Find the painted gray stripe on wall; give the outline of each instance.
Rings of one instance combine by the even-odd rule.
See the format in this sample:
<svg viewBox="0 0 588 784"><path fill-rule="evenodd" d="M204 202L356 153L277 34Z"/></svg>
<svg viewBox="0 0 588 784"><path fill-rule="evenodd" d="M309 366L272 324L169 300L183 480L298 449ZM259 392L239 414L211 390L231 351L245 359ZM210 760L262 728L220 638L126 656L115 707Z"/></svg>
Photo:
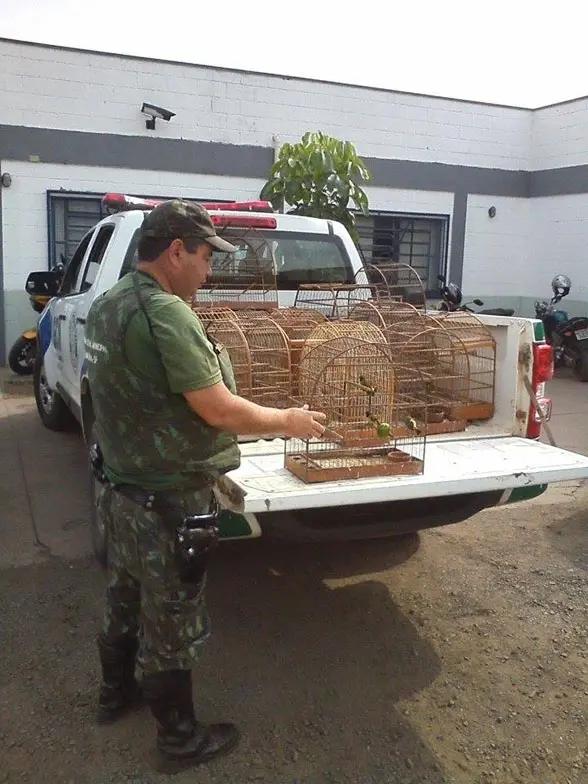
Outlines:
<svg viewBox="0 0 588 784"><path fill-rule="evenodd" d="M4 158L28 161L31 155L39 156L41 162L50 163L206 174L251 178L265 177L273 162L273 149L253 146L242 146L220 143L105 134L10 126L0 126L0 147Z"/></svg>
<svg viewBox="0 0 588 784"><path fill-rule="evenodd" d="M384 159L375 159L366 157L365 161L374 176L369 184L380 187L389 187L412 190L443 191L451 192L464 191L472 193L502 196L524 197L528 196L527 173L522 171L499 170L439 163Z"/></svg>
<svg viewBox="0 0 588 784"><path fill-rule="evenodd" d="M562 168L529 172L529 197L539 197L588 193L588 165L581 165Z"/></svg>
<svg viewBox="0 0 588 784"><path fill-rule="evenodd" d="M454 197L452 229L451 233L450 272L449 279L461 287L462 285L467 212L468 193L464 190L455 191Z"/></svg>
<svg viewBox="0 0 588 784"><path fill-rule="evenodd" d="M39 155L41 162L94 166L235 176L264 179L273 163L274 148L149 137L138 137L0 125L0 149L4 159L29 160L29 155ZM517 197L537 197L588 192L588 165L532 172L518 171L405 160L395 160L364 157L373 175L373 186L415 190L458 192Z"/></svg>

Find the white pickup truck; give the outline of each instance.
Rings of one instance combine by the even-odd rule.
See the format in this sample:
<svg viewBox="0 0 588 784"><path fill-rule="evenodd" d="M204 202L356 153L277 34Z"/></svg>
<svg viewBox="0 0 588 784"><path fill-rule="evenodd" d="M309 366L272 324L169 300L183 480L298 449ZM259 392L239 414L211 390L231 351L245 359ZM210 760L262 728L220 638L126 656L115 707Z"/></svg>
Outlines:
<svg viewBox="0 0 588 784"><path fill-rule="evenodd" d="M588 477L588 457L540 443L541 418L536 412L529 391L530 387L546 418L552 409L543 389L552 372L551 350L545 343L541 322L523 318L483 315L479 318L487 325L496 341L495 413L491 420L471 424L464 432L428 437L424 472L419 475L348 480L306 485L284 468L284 445L281 439L242 441L242 465L226 477L222 489L222 535L226 538L253 537L268 533L308 540L337 540L388 536L464 521L485 508L527 499L542 493L550 483ZM43 289L54 295L39 319L39 349L33 382L38 410L44 425L56 431L66 427L73 416L81 425L86 443L90 443L93 422L92 391L87 380L84 347L84 324L91 304L134 266L138 231L149 206L120 195L108 195L112 213L86 234L70 261L58 286L51 272L32 273L26 285L30 293ZM364 264L345 227L332 221L273 213L271 222L266 212L256 211L255 205L208 205L212 215L220 216L231 240L231 226L253 225L269 241L283 246L285 266L276 272L280 306L291 306L299 283L338 279L351 283ZM105 535L94 519L91 536L98 559L105 561ZM287 249L296 240L297 261L289 269ZM308 264L300 263L300 248L308 251Z"/></svg>

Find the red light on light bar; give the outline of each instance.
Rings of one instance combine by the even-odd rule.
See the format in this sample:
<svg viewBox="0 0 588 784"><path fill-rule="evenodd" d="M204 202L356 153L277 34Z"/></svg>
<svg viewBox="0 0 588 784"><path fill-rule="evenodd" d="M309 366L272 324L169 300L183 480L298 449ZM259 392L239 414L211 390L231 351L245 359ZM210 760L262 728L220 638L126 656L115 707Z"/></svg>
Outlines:
<svg viewBox="0 0 588 784"><path fill-rule="evenodd" d="M118 193L106 193L102 199L102 204L105 210L109 213L113 213L136 209L143 210L150 210L163 203L164 199L145 199L124 194ZM274 212L271 203L266 201L252 201L230 202L227 203L186 200L201 204L208 211L226 211L257 212Z"/></svg>
<svg viewBox="0 0 588 784"><path fill-rule="evenodd" d="M264 201L249 201L222 203L223 202L211 202L201 201L200 203L209 211L238 211L261 212L274 212L273 208L270 202Z"/></svg>
<svg viewBox="0 0 588 784"><path fill-rule="evenodd" d="M212 214L211 219L214 226L224 226L234 228L242 228L277 229L277 219L274 217L264 217L221 215Z"/></svg>

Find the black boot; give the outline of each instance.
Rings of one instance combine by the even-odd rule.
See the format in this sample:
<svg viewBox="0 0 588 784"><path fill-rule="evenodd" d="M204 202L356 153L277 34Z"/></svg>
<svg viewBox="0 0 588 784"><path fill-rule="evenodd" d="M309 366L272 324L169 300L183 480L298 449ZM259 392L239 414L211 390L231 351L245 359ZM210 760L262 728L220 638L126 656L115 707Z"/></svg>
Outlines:
<svg viewBox="0 0 588 784"><path fill-rule="evenodd" d="M239 743L239 733L235 725L226 723L209 725L199 723L195 718L193 704L191 674L191 670L170 670L143 676L143 686L145 698L155 719L157 727L157 745L164 759L157 771L171 773L206 762L229 752Z"/></svg>
<svg viewBox="0 0 588 784"><path fill-rule="evenodd" d="M135 668L136 656L139 645L137 638L133 636L124 636L108 641L102 633L97 640L102 672L102 680L99 696L97 718L98 723L109 723L115 721L140 704L141 700L141 689L135 678Z"/></svg>

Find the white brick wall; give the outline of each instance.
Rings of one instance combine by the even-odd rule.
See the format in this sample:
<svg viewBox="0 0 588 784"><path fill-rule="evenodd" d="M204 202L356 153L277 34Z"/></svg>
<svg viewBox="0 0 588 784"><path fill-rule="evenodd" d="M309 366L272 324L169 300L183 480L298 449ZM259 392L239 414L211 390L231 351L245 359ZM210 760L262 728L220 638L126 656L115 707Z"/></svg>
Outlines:
<svg viewBox="0 0 588 784"><path fill-rule="evenodd" d="M530 296L529 289L535 284L529 272L531 260L530 247L533 204L531 200L490 196L469 195L468 200L462 288L465 294L475 296ZM489 218L488 210L493 204L497 210L495 218Z"/></svg>
<svg viewBox="0 0 588 784"><path fill-rule="evenodd" d="M540 298L550 297L550 281L558 273L567 274L572 280L572 290L568 300L578 300L588 303L588 194L573 195L533 199L530 265L531 272L529 284L532 294Z"/></svg>
<svg viewBox="0 0 588 784"><path fill-rule="evenodd" d="M114 55L92 54L0 41L0 105L10 106L10 112L2 112L2 123L130 135L140 135L271 146L274 133L284 140L296 141L306 130L320 130L353 141L361 155L518 170L527 167L531 119L529 110L504 108L372 89L221 70L211 68L122 58ZM140 108L143 101L162 105L178 114L169 123L158 121L156 131L147 131Z"/></svg>
<svg viewBox="0 0 588 784"><path fill-rule="evenodd" d="M531 141L530 170L538 170L588 164L588 98L583 98L578 100L538 110L533 116Z"/></svg>

